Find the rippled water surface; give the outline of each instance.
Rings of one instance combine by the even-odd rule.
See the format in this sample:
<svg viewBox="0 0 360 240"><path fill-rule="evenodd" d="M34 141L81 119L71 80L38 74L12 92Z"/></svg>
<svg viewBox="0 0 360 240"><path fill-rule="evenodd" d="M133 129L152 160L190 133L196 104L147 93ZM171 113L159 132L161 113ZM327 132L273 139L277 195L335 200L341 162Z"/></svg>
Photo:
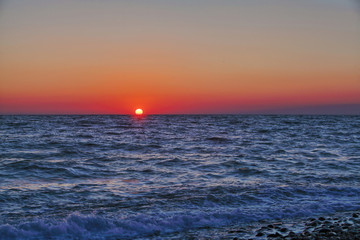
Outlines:
<svg viewBox="0 0 360 240"><path fill-rule="evenodd" d="M360 209L360 118L356 116L284 116L202 115L152 115L141 118L126 116L0 116L0 235L4 238L109 238L166 238L169 234L204 228L226 227L236 224L248 224L267 219L280 219L293 218Z"/></svg>

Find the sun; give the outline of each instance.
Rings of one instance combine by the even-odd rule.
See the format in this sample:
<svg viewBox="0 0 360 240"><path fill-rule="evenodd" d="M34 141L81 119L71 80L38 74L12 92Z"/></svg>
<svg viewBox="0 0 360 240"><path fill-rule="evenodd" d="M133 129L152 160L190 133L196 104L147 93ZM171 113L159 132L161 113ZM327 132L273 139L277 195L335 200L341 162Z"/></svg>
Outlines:
<svg viewBox="0 0 360 240"><path fill-rule="evenodd" d="M143 110L139 108L135 110L135 114L139 116L143 114Z"/></svg>

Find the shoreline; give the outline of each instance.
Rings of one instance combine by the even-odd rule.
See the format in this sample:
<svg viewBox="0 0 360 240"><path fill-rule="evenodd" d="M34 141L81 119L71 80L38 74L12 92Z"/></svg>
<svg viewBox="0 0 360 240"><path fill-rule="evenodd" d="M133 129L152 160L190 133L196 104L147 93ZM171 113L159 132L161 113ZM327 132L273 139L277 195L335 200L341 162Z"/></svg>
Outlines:
<svg viewBox="0 0 360 240"><path fill-rule="evenodd" d="M223 227L212 229L206 228L190 230L183 233L171 234L167 236L163 236L163 239L213 239L236 240L282 240L280 239L295 240L326 239L335 240L355 240L360 239L360 210L355 211L341 212L330 214L323 214L305 218L274 220L264 220L260 222L247 225L240 225L229 227ZM156 237L149 239L157 239Z"/></svg>
<svg viewBox="0 0 360 240"><path fill-rule="evenodd" d="M271 239L277 240L284 239L303 240L314 239L353 240L360 239L360 211L343 212L327 215L322 215L305 219L279 221L275 222L269 222L265 224L261 224L253 228L253 231L244 238L244 236L229 236L229 239L237 240L250 239L256 240Z"/></svg>

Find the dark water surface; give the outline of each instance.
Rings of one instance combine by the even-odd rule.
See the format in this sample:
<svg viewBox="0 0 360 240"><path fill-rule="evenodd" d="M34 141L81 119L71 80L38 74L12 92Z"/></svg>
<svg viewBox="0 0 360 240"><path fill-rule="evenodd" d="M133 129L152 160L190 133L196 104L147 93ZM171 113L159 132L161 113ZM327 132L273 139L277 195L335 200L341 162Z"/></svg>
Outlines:
<svg viewBox="0 0 360 240"><path fill-rule="evenodd" d="M169 234L208 227L213 228L230 226L236 224L249 224L266 219L288 219L360 209L360 116L290 116L198 115L152 115L139 119L129 116L95 116L0 116L0 238L87 238L104 239L153 237L166 238Z"/></svg>

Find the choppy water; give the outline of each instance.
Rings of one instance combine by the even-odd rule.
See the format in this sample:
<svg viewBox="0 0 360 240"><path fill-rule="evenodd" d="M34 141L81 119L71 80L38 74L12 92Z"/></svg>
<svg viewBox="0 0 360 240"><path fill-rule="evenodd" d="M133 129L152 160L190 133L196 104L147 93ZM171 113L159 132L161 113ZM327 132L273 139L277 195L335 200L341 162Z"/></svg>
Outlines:
<svg viewBox="0 0 360 240"><path fill-rule="evenodd" d="M166 238L169 234L208 227L212 228L252 223L265 219L276 219L293 218L360 209L360 116L253 116L231 115L153 115L139 119L128 116L0 116L0 238L97 238Z"/></svg>

